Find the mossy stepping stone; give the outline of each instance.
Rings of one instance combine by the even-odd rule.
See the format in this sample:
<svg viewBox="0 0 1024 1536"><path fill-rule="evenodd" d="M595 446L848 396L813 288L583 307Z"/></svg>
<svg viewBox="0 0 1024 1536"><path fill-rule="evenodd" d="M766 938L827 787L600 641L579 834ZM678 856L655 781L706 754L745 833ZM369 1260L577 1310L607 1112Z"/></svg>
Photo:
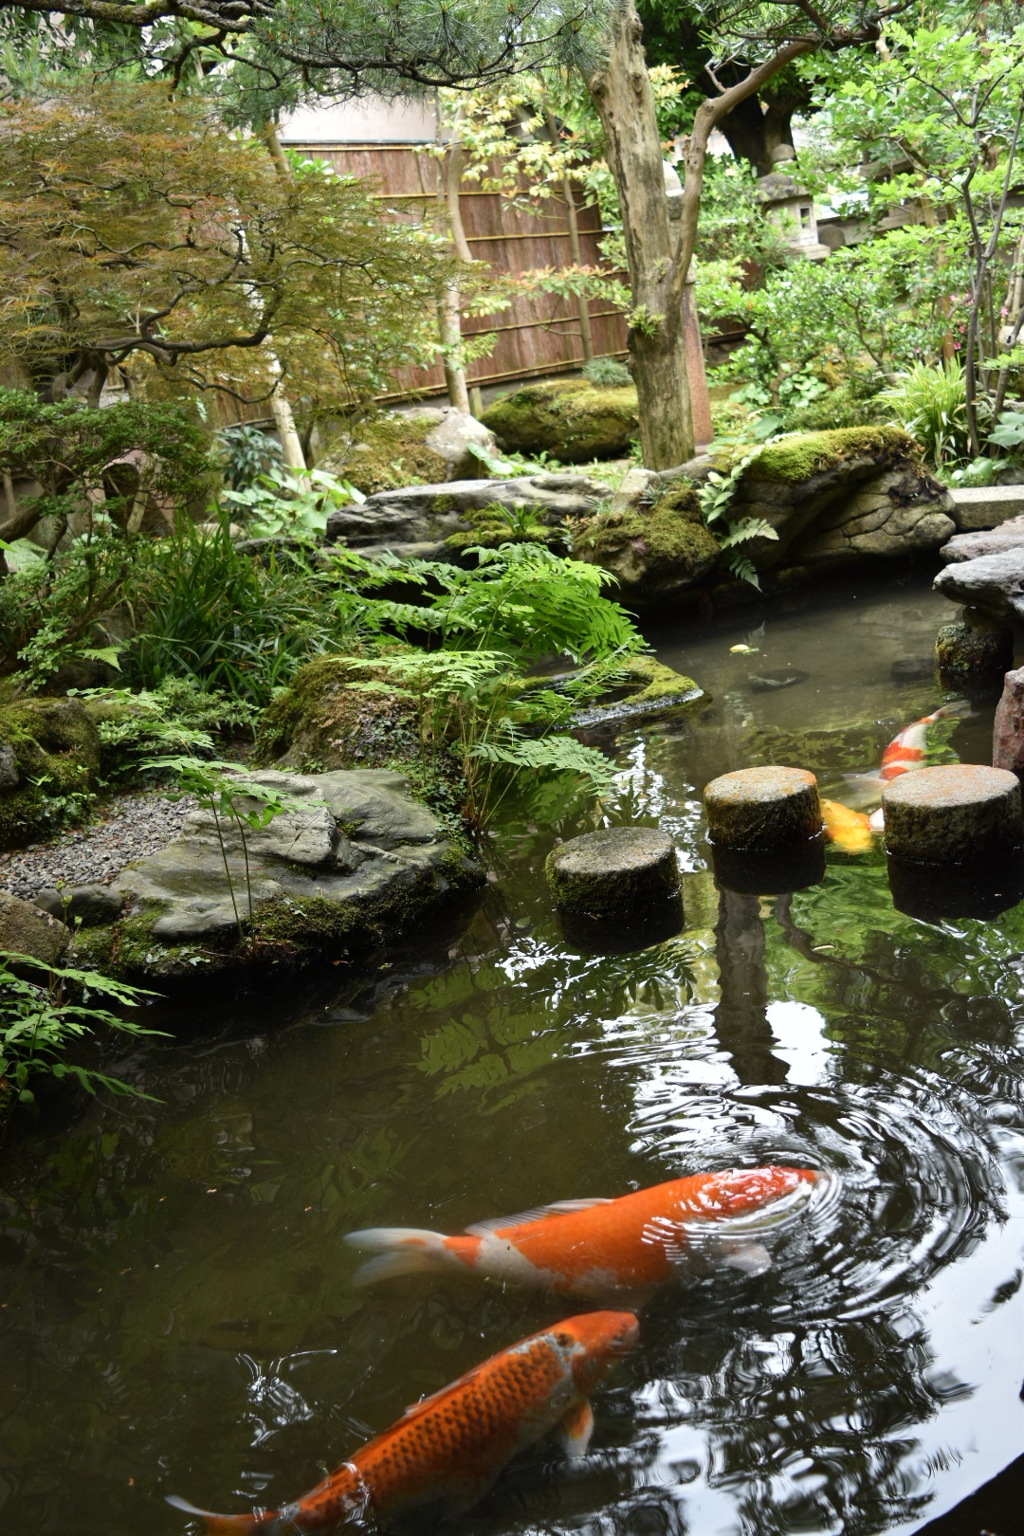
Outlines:
<svg viewBox="0 0 1024 1536"><path fill-rule="evenodd" d="M1017 776L1007 770L974 764L957 764L920 769L897 777L883 792L886 850L898 859L935 865L968 863L1002 858L1020 849L1022 838L1021 792Z"/></svg>
<svg viewBox="0 0 1024 1536"><path fill-rule="evenodd" d="M710 839L715 847L754 852L794 849L821 835L822 819L815 776L809 771L787 767L766 766L745 769L720 776L707 784L704 795Z"/></svg>
<svg viewBox="0 0 1024 1536"><path fill-rule="evenodd" d="M676 897L679 889L679 874L674 846L669 835L657 829L630 826L584 834L556 847L548 856L545 870L556 906L565 913L635 924L641 922L652 912Z"/></svg>

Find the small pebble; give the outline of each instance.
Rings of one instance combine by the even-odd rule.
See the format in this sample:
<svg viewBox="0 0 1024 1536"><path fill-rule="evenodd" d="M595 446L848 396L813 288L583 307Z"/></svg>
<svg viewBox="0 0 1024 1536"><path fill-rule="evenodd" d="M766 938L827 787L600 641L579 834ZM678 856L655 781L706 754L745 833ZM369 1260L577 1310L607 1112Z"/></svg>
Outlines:
<svg viewBox="0 0 1024 1536"><path fill-rule="evenodd" d="M192 796L172 801L159 794L146 793L121 796L97 813L100 819L88 827L70 830L44 842L0 854L0 890L31 900L40 889L62 885L109 884L125 866L160 849L177 836L186 817L196 805Z"/></svg>

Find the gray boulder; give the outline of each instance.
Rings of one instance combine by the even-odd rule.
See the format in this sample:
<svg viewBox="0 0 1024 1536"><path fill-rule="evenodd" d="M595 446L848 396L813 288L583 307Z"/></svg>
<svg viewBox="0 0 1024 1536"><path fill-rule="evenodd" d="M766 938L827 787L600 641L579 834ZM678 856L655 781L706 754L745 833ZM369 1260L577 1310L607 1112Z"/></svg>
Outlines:
<svg viewBox="0 0 1024 1536"><path fill-rule="evenodd" d="M459 480L480 474L481 460L471 449L475 446L490 455L496 454L496 440L493 433L479 420L450 406L421 406L402 413L406 420L428 423L430 429L424 438L425 446L445 459L448 480Z"/></svg>
<svg viewBox="0 0 1024 1536"><path fill-rule="evenodd" d="M305 776L268 770L244 775L238 800L243 813L258 803L244 798L245 778L277 791L287 806L262 830L241 830L234 821L201 808L188 815L177 840L125 870L111 886L125 913L118 921L80 933L79 947L93 963L115 974L160 987L248 970L257 975L319 961L346 960L356 953L398 941L459 894L482 884L481 869L453 846L435 816L412 796L402 775L382 770L351 770Z"/></svg>
<svg viewBox="0 0 1024 1536"><path fill-rule="evenodd" d="M367 555L388 551L404 558L445 559L453 554L445 542L451 536L472 531L464 515L495 504L513 511L532 509L543 522L555 527L570 518L586 516L607 494L607 487L590 477L568 473L491 480L483 478L453 481L440 485L420 485L376 493L360 505L340 508L329 516L324 539L328 545L340 543Z"/></svg>
<svg viewBox="0 0 1024 1536"><path fill-rule="evenodd" d="M32 903L0 890L0 951L28 956L49 965L57 964L70 939L70 932L64 924Z"/></svg>

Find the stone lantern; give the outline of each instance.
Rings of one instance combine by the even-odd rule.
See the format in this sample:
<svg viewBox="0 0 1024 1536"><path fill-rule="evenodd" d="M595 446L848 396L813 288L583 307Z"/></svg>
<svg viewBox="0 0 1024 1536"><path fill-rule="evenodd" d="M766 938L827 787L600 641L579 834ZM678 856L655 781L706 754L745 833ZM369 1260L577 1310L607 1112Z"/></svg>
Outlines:
<svg viewBox="0 0 1024 1536"><path fill-rule="evenodd" d="M819 241L812 195L784 171L777 169L757 182L756 191L768 218L778 228L791 254L820 260L829 254L829 247Z"/></svg>

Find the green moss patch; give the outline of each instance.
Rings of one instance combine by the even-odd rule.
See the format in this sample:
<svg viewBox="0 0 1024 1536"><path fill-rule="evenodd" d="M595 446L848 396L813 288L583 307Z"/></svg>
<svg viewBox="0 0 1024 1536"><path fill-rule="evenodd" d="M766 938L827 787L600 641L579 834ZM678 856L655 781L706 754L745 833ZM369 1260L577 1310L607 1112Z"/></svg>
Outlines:
<svg viewBox="0 0 1024 1536"><path fill-rule="evenodd" d="M95 788L100 766L100 745L96 727L81 702L64 699L34 699L12 703L0 708L0 765L6 786L0 789L0 849L20 846L65 821L80 816Z"/></svg>
<svg viewBox="0 0 1024 1536"><path fill-rule="evenodd" d="M535 508L508 509L496 502L484 508L466 511L462 519L470 525L468 530L455 533L446 538L445 546L455 551L476 547L494 548L507 543L540 543L552 548L559 553L567 552L566 537L563 529L545 524Z"/></svg>
<svg viewBox="0 0 1024 1536"><path fill-rule="evenodd" d="M853 459L867 458L885 465L916 462L920 459L920 448L912 437L901 428L889 425L873 425L797 434L767 445L751 463L746 472L748 478L795 484L836 468ZM741 457L744 450L737 450L722 458L722 467L728 469Z"/></svg>
<svg viewBox="0 0 1024 1536"><path fill-rule="evenodd" d="M615 571L626 589L630 585L626 567L635 568L636 582L654 591L667 581L679 586L699 580L714 564L721 549L713 534L703 525L696 490L688 483L674 485L649 506L603 512L577 525L572 554Z"/></svg>
<svg viewBox="0 0 1024 1536"><path fill-rule="evenodd" d="M632 385L609 388L596 387L585 380L567 380L531 385L497 400L483 414L481 420L495 434L502 449L525 453L546 452L566 463L576 463L624 455L639 432L636 389Z"/></svg>
<svg viewBox="0 0 1024 1536"><path fill-rule="evenodd" d="M398 759L415 755L419 747L419 716L416 700L388 687L386 670L352 657L320 657L300 668L288 689L271 703L259 722L254 760L256 766L276 765L317 772L349 768L373 768L390 766ZM383 684L383 691L366 691L351 685L368 681Z"/></svg>
<svg viewBox="0 0 1024 1536"><path fill-rule="evenodd" d="M447 479L448 467L444 457L426 445L426 438L436 425L428 420L410 420L398 414L382 413L360 423L343 439L335 439L316 467L347 479L366 495L406 486L440 483Z"/></svg>

